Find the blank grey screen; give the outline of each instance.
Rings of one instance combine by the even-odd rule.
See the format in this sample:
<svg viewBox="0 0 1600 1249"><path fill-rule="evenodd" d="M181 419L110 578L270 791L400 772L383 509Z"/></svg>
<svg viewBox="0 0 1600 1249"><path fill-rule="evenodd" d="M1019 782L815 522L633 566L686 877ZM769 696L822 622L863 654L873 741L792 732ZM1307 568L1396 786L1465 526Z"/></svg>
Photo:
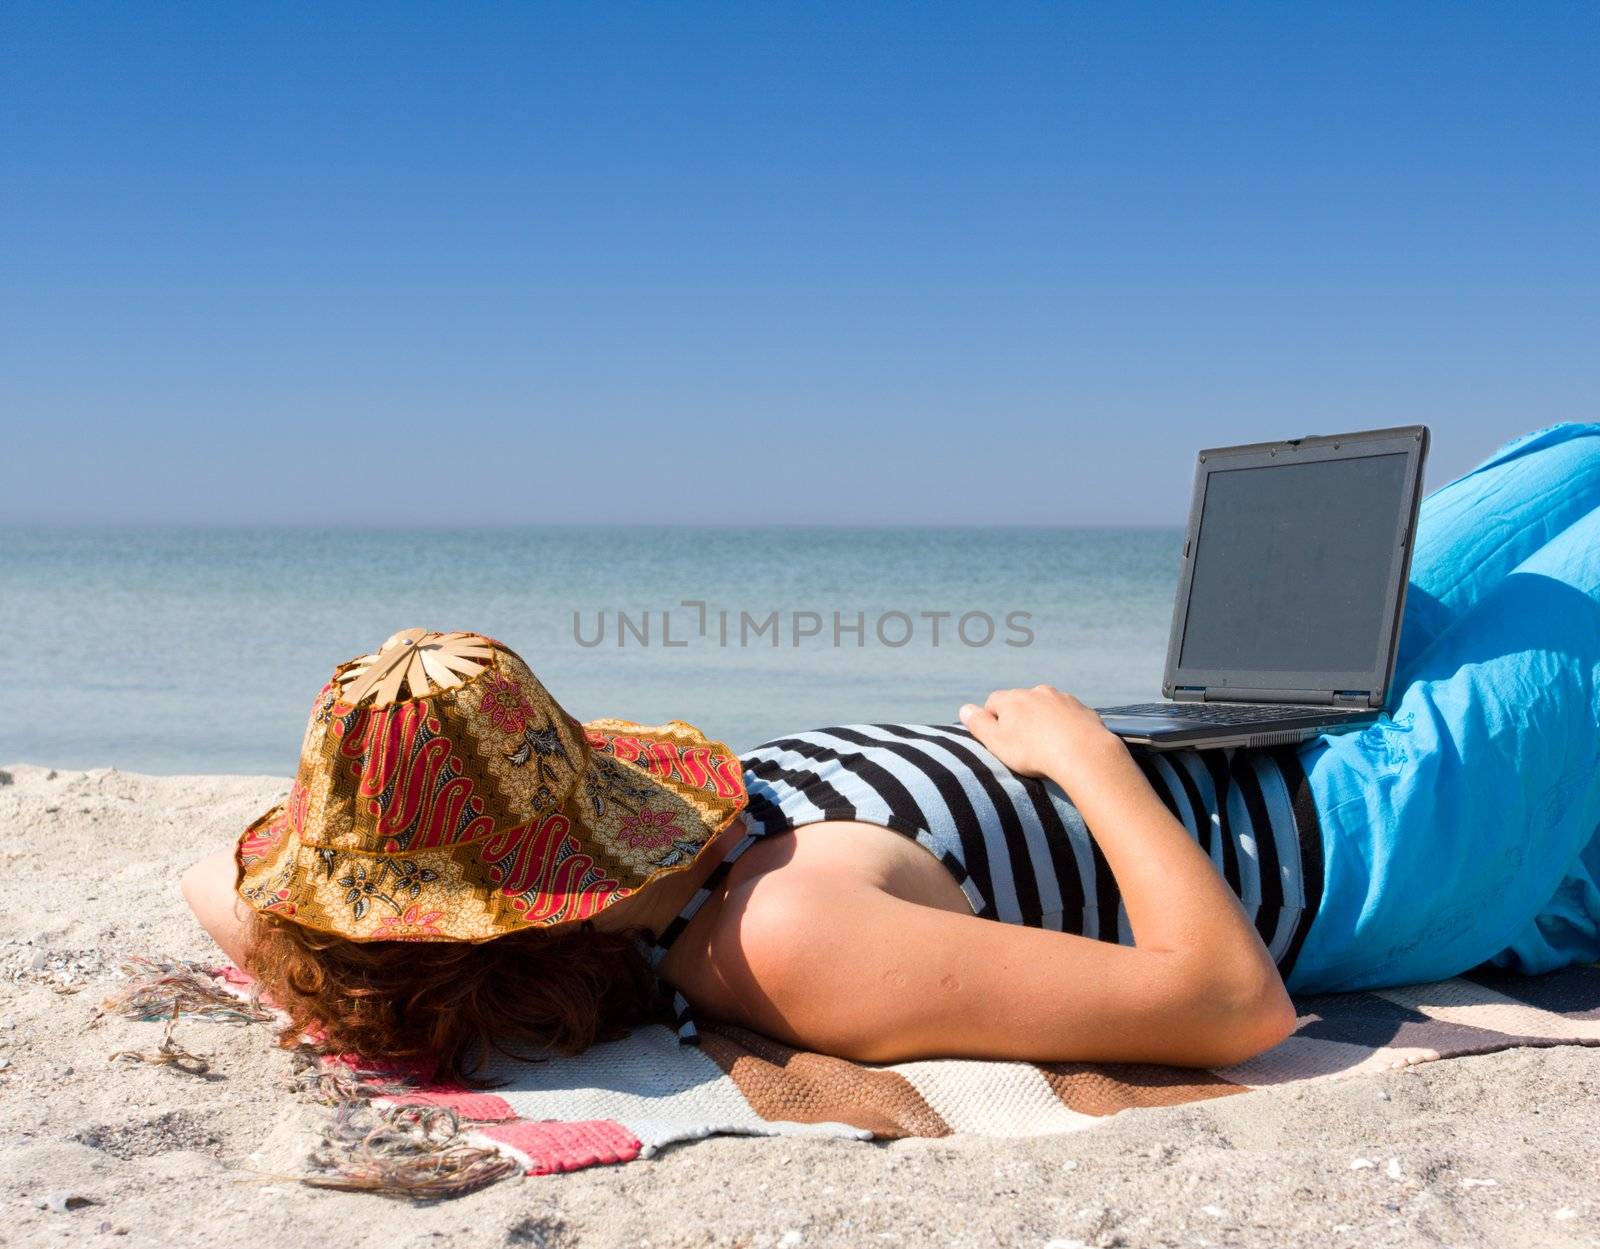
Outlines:
<svg viewBox="0 0 1600 1249"><path fill-rule="evenodd" d="M1193 669L1307 673L1374 672L1380 667L1378 645L1405 495L1407 455L1398 453L1369 457L1216 471L1207 480L1179 666Z"/></svg>

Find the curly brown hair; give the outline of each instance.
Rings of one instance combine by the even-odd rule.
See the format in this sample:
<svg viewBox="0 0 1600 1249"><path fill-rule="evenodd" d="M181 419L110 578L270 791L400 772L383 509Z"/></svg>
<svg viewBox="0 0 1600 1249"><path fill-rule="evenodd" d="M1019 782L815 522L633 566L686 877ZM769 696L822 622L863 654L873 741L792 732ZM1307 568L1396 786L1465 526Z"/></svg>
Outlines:
<svg viewBox="0 0 1600 1249"><path fill-rule="evenodd" d="M254 917L245 961L272 1002L290 1015L277 1043L295 1049L310 1028L323 1051L436 1064L434 1078L450 1077L480 1087L491 1083L475 1075L494 1051L522 1058L546 1049L575 1055L598 1041L617 1039L632 1027L671 1014L637 942L648 930L601 931L588 921L526 929L480 943L449 941L356 941L311 929L278 915L261 911Z"/></svg>

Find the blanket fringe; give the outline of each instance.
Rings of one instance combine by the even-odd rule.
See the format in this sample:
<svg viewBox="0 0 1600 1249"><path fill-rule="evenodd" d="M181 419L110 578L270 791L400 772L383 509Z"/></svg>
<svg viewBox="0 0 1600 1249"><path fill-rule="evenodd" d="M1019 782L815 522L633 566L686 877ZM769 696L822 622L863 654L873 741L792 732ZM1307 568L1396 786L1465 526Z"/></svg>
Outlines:
<svg viewBox="0 0 1600 1249"><path fill-rule="evenodd" d="M292 1051L293 1066L284 1078L284 1084L292 1091L324 1105L337 1107L404 1092L416 1086L416 1082L396 1072L366 1070L344 1062L330 1061L325 1054L307 1043Z"/></svg>
<svg viewBox="0 0 1600 1249"><path fill-rule="evenodd" d="M380 1110L361 1100L342 1101L323 1133L323 1142L312 1162L327 1170L296 1177L309 1186L423 1200L454 1197L520 1173L522 1165L497 1149L472 1145L466 1140L458 1116L449 1108L408 1106Z"/></svg>
<svg viewBox="0 0 1600 1249"><path fill-rule="evenodd" d="M126 1018L150 1020L169 1019L176 1012L232 1023L266 1023L276 1018L273 1012L261 1004L255 992L244 998L218 985L213 968L196 962L131 955L120 966L129 982L102 1003L100 1010Z"/></svg>

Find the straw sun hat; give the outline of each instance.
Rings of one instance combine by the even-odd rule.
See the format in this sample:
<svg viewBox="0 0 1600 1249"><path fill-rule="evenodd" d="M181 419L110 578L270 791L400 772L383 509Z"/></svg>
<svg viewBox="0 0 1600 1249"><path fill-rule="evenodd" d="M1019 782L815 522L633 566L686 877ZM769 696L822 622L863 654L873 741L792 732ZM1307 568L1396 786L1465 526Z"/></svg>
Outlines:
<svg viewBox="0 0 1600 1249"><path fill-rule="evenodd" d="M610 718L581 723L562 710L518 655L500 642L477 634L410 629L391 636L378 651L341 665L317 695L304 738L296 777L287 798L247 827L236 845L237 890L252 906L350 939L485 940L524 928L586 919L693 861L715 834L732 822L747 802L740 761L728 748L680 720L653 727Z"/></svg>

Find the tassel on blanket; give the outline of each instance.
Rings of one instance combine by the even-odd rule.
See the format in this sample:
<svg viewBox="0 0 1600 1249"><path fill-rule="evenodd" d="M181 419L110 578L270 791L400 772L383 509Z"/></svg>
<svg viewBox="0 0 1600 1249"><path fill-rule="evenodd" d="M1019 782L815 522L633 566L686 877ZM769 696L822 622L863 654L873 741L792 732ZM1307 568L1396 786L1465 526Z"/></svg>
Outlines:
<svg viewBox="0 0 1600 1249"><path fill-rule="evenodd" d="M295 1068L286 1081L297 1092L334 1108L334 1116L323 1132L323 1144L312 1160L323 1171L293 1177L309 1186L425 1200L456 1196L523 1172L523 1166L503 1152L471 1144L465 1136L460 1116L451 1108L413 1105L378 1108L371 1103L376 1098L398 1095L427 1082L417 1064L377 1064L367 1067L348 1058L333 1060L308 1046L294 1052Z"/></svg>
<svg viewBox="0 0 1600 1249"><path fill-rule="evenodd" d="M324 1105L337 1106L406 1092L420 1084L420 1078L400 1064L364 1066L347 1058L332 1058L306 1043L292 1051L293 1067L283 1080L288 1088Z"/></svg>
<svg viewBox="0 0 1600 1249"><path fill-rule="evenodd" d="M457 1115L447 1108L409 1106L378 1110L363 1101L344 1101L338 1107L331 1123L324 1130L323 1145L313 1160L327 1171L296 1177L309 1186L417 1199L433 1199L456 1196L523 1172L521 1164L497 1150L468 1144Z"/></svg>
<svg viewBox="0 0 1600 1249"><path fill-rule="evenodd" d="M170 1018L177 1009L188 1015L228 1022L262 1023L271 1021L275 1015L252 995L246 998L230 992L216 981L213 969L199 963L134 955L123 962L121 970L129 977L129 982L102 1003L101 1010L127 1018L153 1020Z"/></svg>

